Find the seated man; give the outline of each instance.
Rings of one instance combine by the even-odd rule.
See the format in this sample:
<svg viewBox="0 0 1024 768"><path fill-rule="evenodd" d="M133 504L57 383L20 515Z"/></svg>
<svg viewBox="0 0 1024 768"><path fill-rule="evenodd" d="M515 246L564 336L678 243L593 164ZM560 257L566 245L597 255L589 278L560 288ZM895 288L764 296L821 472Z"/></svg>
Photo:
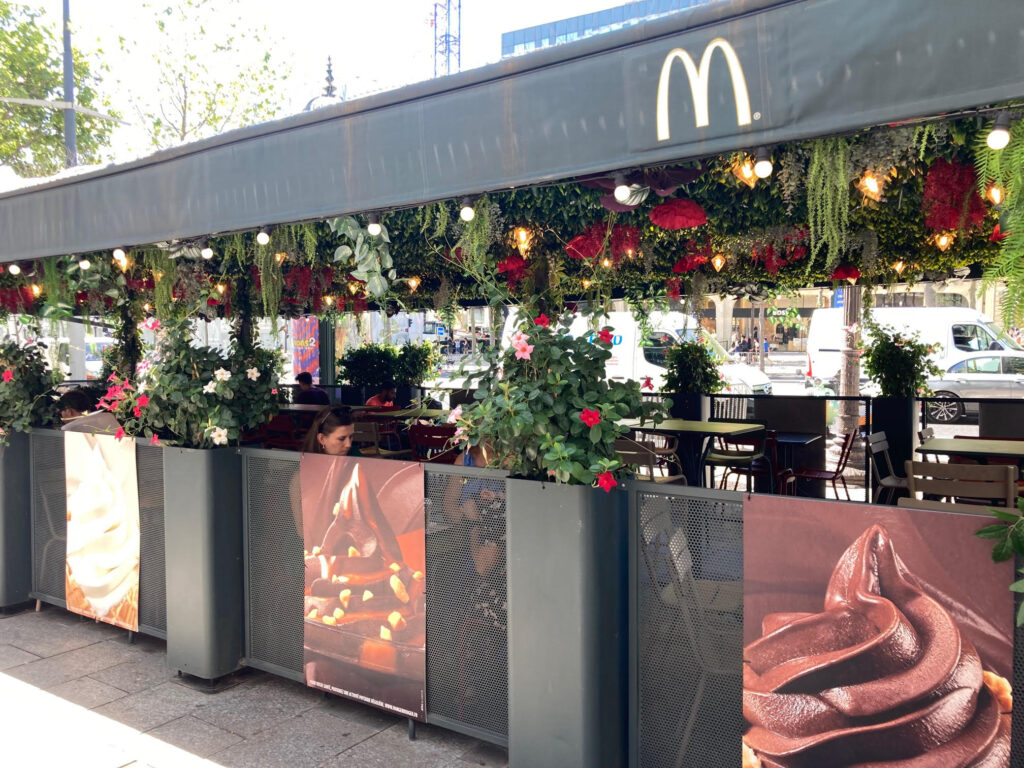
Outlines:
<svg viewBox="0 0 1024 768"><path fill-rule="evenodd" d="M394 407L394 402L397 395L395 382L391 381L385 381L381 386L377 394L367 400L365 405L371 407L376 407L387 408Z"/></svg>
<svg viewBox="0 0 1024 768"><path fill-rule="evenodd" d="M322 389L313 386L311 373L306 372L300 372L296 377L296 381L300 387L294 395L294 403L304 405L330 405L330 400L328 394Z"/></svg>
<svg viewBox="0 0 1024 768"><path fill-rule="evenodd" d="M58 401L59 413L63 422L62 431L83 432L93 434L114 434L120 429L120 425L114 415L106 411L99 411L91 412L93 407L88 396L81 389L74 389L64 393Z"/></svg>

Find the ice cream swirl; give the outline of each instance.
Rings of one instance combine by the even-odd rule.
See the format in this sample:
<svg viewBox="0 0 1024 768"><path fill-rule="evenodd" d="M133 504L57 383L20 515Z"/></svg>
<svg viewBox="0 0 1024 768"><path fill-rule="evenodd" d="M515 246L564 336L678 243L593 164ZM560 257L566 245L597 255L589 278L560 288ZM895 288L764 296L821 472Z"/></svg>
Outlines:
<svg viewBox="0 0 1024 768"><path fill-rule="evenodd" d="M983 682L982 662L977 652L943 606L923 591L897 556L887 531L877 524L866 530L838 561L828 585L823 614L779 613L764 617L761 638L744 648L743 711L750 727L743 739L767 768L827 768L831 766L940 768L1009 766L1010 745L1009 718L1001 714L997 700Z"/></svg>

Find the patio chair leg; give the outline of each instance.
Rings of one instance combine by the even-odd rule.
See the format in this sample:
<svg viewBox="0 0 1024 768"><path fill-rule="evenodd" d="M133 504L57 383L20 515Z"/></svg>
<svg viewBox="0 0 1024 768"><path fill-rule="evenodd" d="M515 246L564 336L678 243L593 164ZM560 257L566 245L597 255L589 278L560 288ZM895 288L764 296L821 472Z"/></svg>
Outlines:
<svg viewBox="0 0 1024 768"><path fill-rule="evenodd" d="M875 491L872 497L872 504L877 504L879 498L884 488L880 485L875 488ZM891 501L891 498L887 502Z"/></svg>
<svg viewBox="0 0 1024 768"><path fill-rule="evenodd" d="M844 492L848 500L852 500L848 488L847 484L844 477L841 474L838 478L842 484L844 488ZM837 497L838 499L838 494Z"/></svg>

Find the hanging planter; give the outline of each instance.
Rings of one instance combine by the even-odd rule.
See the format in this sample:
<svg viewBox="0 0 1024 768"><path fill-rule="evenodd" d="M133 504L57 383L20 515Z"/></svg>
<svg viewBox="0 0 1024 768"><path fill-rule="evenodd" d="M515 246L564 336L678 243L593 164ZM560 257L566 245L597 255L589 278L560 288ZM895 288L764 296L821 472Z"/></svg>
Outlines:
<svg viewBox="0 0 1024 768"><path fill-rule="evenodd" d="M703 208L691 199L677 198L661 204L652 209L649 216L651 222L662 229L675 230L697 227L707 223L707 217Z"/></svg>

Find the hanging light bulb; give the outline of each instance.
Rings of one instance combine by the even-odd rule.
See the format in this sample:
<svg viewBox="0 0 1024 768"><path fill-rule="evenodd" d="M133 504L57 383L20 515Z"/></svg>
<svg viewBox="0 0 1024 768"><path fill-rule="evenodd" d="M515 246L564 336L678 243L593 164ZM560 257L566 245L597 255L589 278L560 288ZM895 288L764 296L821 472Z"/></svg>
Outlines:
<svg viewBox="0 0 1024 768"><path fill-rule="evenodd" d="M612 260L607 257L605 257L602 261L602 266L605 268L610 268L612 265Z"/></svg>
<svg viewBox="0 0 1024 768"><path fill-rule="evenodd" d="M591 285L591 281L588 279L584 278L582 281L582 285L584 289L588 289Z"/></svg>
<svg viewBox="0 0 1024 768"><path fill-rule="evenodd" d="M416 277L410 277L407 281L411 292L415 292L420 284L420 278Z"/></svg>
<svg viewBox="0 0 1024 768"><path fill-rule="evenodd" d="M950 233L944 232L937 235L934 240L935 245L942 251L946 251L953 243L953 235Z"/></svg>
<svg viewBox="0 0 1024 768"><path fill-rule="evenodd" d="M42 291L40 286L35 283L31 285L31 289L33 296L38 297L40 296Z"/></svg>
<svg viewBox="0 0 1024 768"><path fill-rule="evenodd" d="M858 182L857 186L865 197L878 202L881 198L884 184L884 179L878 177L872 171L867 170Z"/></svg>
<svg viewBox="0 0 1024 768"><path fill-rule="evenodd" d="M358 284L354 282L349 282L348 287L350 294L354 295L358 292L359 288Z"/></svg>
<svg viewBox="0 0 1024 768"><path fill-rule="evenodd" d="M265 245L269 244L270 240L270 234L267 228L261 228L256 237L256 240L259 245Z"/></svg>
<svg viewBox="0 0 1024 768"><path fill-rule="evenodd" d="M515 243L521 255L525 258L527 252L530 246L532 239L532 235L530 231L524 227L520 227L515 230Z"/></svg>
<svg viewBox="0 0 1024 768"><path fill-rule="evenodd" d="M87 270L91 268L91 263L88 259L82 258L78 263L80 270Z"/></svg>
<svg viewBox="0 0 1024 768"><path fill-rule="evenodd" d="M382 233L382 228L379 220L378 213L372 212L367 215L368 224L367 229L368 234L374 237L378 236Z"/></svg>
<svg viewBox="0 0 1024 768"><path fill-rule="evenodd" d="M21 267L16 263L11 263L8 268L9 274L17 276L17 275L21 274Z"/></svg>
<svg viewBox="0 0 1024 768"><path fill-rule="evenodd" d="M756 176L761 179L768 178L773 173L773 164L768 149L764 147L757 148L755 163L753 169Z"/></svg>
<svg viewBox="0 0 1024 768"><path fill-rule="evenodd" d="M279 252L275 254L275 260L277 264L281 264L288 255L284 252Z"/></svg>
<svg viewBox="0 0 1024 768"><path fill-rule="evenodd" d="M144 311L148 313L149 312L151 311L151 306L149 303L145 303L143 307Z"/></svg>
<svg viewBox="0 0 1024 768"><path fill-rule="evenodd" d="M737 179L751 188L755 186L758 179L754 171L754 164L748 156L743 156L734 163L731 170L733 174Z"/></svg>
<svg viewBox="0 0 1024 768"><path fill-rule="evenodd" d="M475 216L475 212L472 201L470 197L464 197L462 201L462 206L460 212L460 218L465 222L469 222L473 220Z"/></svg>
<svg viewBox="0 0 1024 768"><path fill-rule="evenodd" d="M199 240L200 252L200 256L205 260L211 260L214 254L213 250L206 239Z"/></svg>
<svg viewBox="0 0 1024 768"><path fill-rule="evenodd" d="M222 283L220 283L216 285L216 289L218 293L223 295L226 290L226 286Z"/></svg>
<svg viewBox="0 0 1024 768"><path fill-rule="evenodd" d="M630 187L626 182L624 174L620 173L616 173L613 178L615 185L613 194L616 201L620 203L626 203L630 198L632 191Z"/></svg>
<svg viewBox="0 0 1024 768"><path fill-rule="evenodd" d="M331 306L333 303L333 297L329 295L324 297L324 300L327 305L327 306Z"/></svg>
<svg viewBox="0 0 1024 768"><path fill-rule="evenodd" d="M112 254L114 261L121 262L126 260L126 252L122 248L118 247L113 250Z"/></svg>
<svg viewBox="0 0 1024 768"><path fill-rule="evenodd" d="M712 265L716 272L720 272L726 263L726 258L722 253L717 253L712 257L711 261Z"/></svg>
<svg viewBox="0 0 1024 768"><path fill-rule="evenodd" d="M1010 140L1010 114L1004 111L999 113L994 122L993 126L986 139L987 146L994 150L1002 150L1007 146Z"/></svg>
<svg viewBox="0 0 1024 768"><path fill-rule="evenodd" d="M631 248L627 248L626 252L628 259L633 260L635 255L635 251Z"/></svg>
<svg viewBox="0 0 1024 768"><path fill-rule="evenodd" d="M993 184L988 187L986 194L990 201L997 206L1001 204L1004 198L1004 192L1002 188L996 184Z"/></svg>

